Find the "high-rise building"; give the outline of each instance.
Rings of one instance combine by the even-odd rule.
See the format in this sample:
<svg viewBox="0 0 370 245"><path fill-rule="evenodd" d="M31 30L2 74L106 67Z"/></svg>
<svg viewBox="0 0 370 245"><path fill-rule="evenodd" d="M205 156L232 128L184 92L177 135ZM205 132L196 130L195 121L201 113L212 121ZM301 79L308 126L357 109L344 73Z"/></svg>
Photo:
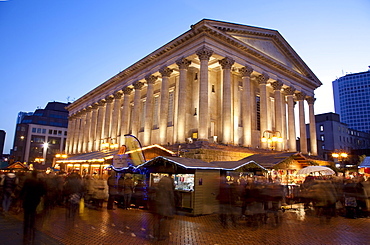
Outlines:
<svg viewBox="0 0 370 245"><path fill-rule="evenodd" d="M37 109L32 113L28 113L20 112L18 116L12 154L14 161L26 162L27 163L51 164L54 156L58 153L62 153L64 151L67 134L68 120L68 111L64 108L69 105L68 103L54 102L49 102L45 108L46 109Z"/></svg>
<svg viewBox="0 0 370 245"><path fill-rule="evenodd" d="M335 108L335 112L339 114L342 122L348 125L348 127L359 131L370 133L370 69L368 71L346 75L337 79L332 83L333 87L334 101Z"/></svg>

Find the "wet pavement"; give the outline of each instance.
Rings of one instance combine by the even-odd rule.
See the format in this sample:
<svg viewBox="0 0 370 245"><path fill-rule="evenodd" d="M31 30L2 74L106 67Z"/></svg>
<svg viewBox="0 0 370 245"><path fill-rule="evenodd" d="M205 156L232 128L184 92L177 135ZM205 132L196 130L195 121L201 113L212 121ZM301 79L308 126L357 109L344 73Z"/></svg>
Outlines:
<svg viewBox="0 0 370 245"><path fill-rule="evenodd" d="M85 208L84 212L76 216L74 221L65 216L65 208L61 207L54 208L48 216L39 216L37 222L37 232L34 244L46 244L50 245L59 244L86 244L90 245L127 244L207 244L211 245L222 244L295 244L370 244L370 218L347 219L340 216L332 218L329 224L321 222L319 218L313 215L306 215L302 207L298 205L281 213L281 223L277 226L269 218L266 224L250 225L245 218L238 218L236 226L230 225L225 228L220 223L217 214L194 217L183 215L176 215L171 222L169 238L164 241L156 241L153 237L153 215L144 210L133 209L127 210L120 209L110 210L104 208L97 210ZM22 214L12 214L0 216L0 244L14 245L22 244Z"/></svg>

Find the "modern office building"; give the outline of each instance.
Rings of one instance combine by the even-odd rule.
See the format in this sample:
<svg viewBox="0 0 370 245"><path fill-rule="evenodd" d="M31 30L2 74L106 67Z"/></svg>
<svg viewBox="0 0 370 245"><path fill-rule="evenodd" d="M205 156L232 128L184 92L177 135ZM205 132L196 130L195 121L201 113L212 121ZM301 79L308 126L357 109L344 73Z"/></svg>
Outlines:
<svg viewBox="0 0 370 245"><path fill-rule="evenodd" d="M334 101L335 108L335 112L339 114L342 122L348 125L349 128L364 132L370 133L370 69L368 71L346 75L337 79L332 83L333 87Z"/></svg>
<svg viewBox="0 0 370 245"><path fill-rule="evenodd" d="M370 134L365 132L359 131L351 128L340 120L340 115L335 113L327 113L315 115L317 138L319 147L318 151L318 155L322 157L327 160L331 158L332 153L345 152L349 154L355 150L361 150L370 149ZM309 125L306 126L308 131Z"/></svg>
<svg viewBox="0 0 370 245"><path fill-rule="evenodd" d="M68 111L64 108L70 104L68 103L54 102L49 102L44 109L37 109L32 114L21 112L18 116L14 141L12 155L14 161L18 161L29 164L31 163L36 164L51 164L55 154L64 152L67 135L68 119Z"/></svg>
<svg viewBox="0 0 370 245"><path fill-rule="evenodd" d="M311 149L317 149L314 110L314 90L322 84L319 80L278 31L225 22L204 19L193 25L189 30L121 72L80 98L67 107L69 114L69 124L66 150L68 154L80 154L103 150L105 144L125 144L125 134L135 135L145 147L152 144L169 145L196 141L220 143L224 145L243 146L249 148L296 152L296 123L301 129L300 137L306 139L305 103L308 103L310 119ZM294 109L296 100L299 108L299 121L295 122ZM300 148L302 153L308 153L306 141L301 141ZM281 138L278 142L268 141L274 137ZM312 150L311 154L316 155L316 151Z"/></svg>

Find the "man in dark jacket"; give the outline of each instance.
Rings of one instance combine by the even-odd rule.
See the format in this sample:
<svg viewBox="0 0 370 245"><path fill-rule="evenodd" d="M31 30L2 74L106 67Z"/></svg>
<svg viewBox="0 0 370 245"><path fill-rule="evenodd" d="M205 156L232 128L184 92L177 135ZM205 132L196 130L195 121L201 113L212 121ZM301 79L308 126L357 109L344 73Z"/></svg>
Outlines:
<svg viewBox="0 0 370 245"><path fill-rule="evenodd" d="M34 237L35 233L35 227L36 209L40 201L42 196L45 195L46 191L45 187L41 181L37 177L37 170L33 170L30 178L26 179L23 187L21 190L20 196L23 200L24 218L24 225L23 236L24 244L33 244Z"/></svg>

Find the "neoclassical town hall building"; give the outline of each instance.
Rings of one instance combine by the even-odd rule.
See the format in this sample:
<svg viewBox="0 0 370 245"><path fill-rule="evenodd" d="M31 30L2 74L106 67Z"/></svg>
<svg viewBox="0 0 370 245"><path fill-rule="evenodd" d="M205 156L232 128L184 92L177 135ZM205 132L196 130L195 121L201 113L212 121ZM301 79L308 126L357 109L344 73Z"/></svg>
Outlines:
<svg viewBox="0 0 370 245"><path fill-rule="evenodd" d="M68 135L66 149L67 154L79 154L102 150L104 143L123 145L125 141L125 134L135 135L141 142L143 146L154 144L167 145L197 140L255 148L269 149L273 146L276 151L297 152L295 123L300 127L300 139L310 138L311 155L317 155L317 148L314 111L314 90L322 84L319 80L278 31L219 21L205 19L193 25L189 30L121 72L80 98L67 107L69 115ZM300 152L308 153L307 140L300 140ZM306 131L305 108L309 109L309 131ZM270 141L262 142L261 138L272 138L273 135L279 137L279 141ZM294 114L295 110L300 114L297 118Z"/></svg>

